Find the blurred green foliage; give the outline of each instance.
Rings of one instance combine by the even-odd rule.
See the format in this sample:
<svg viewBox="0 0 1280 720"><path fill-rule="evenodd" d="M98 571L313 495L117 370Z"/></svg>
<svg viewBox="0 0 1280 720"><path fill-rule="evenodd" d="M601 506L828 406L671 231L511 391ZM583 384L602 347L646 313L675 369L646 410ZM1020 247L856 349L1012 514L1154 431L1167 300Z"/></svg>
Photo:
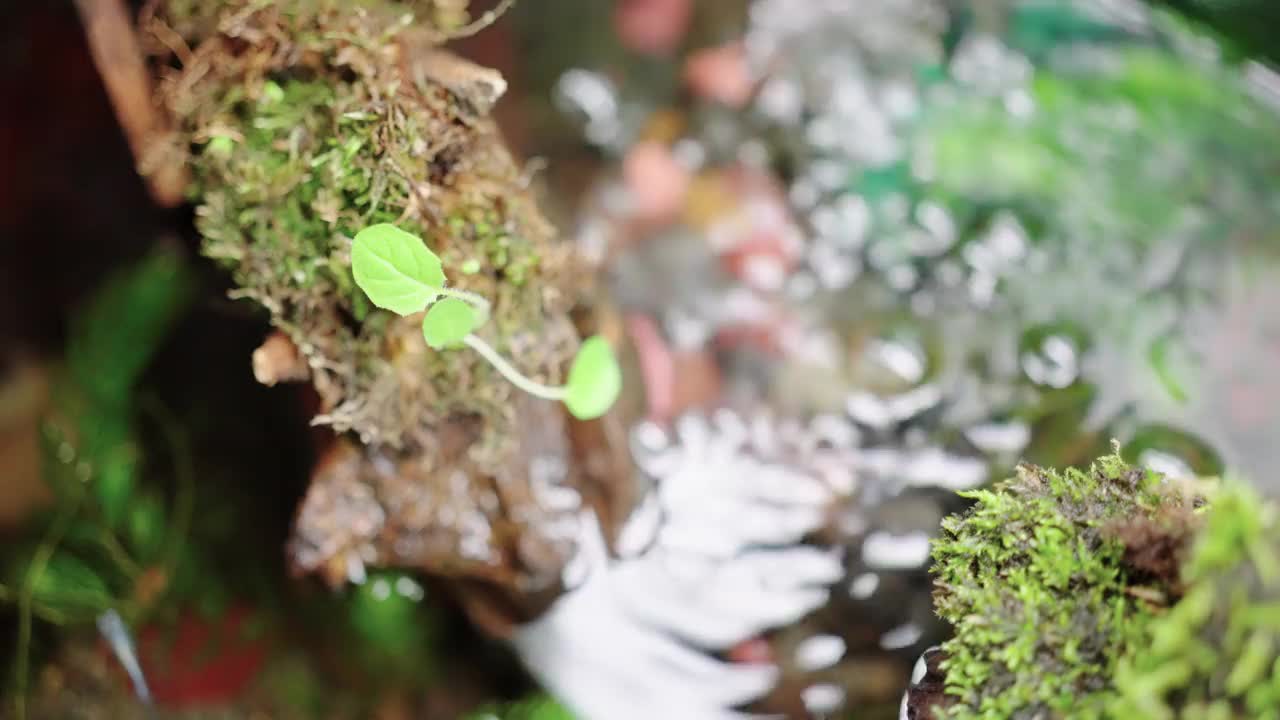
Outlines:
<svg viewBox="0 0 1280 720"><path fill-rule="evenodd" d="M1260 720L1280 719L1280 505L1265 500L1247 484L1230 483L1216 496L1183 574L1189 589L1177 604L1151 622L1145 635L1119 664L1114 677L1119 696L1109 705L1114 718L1144 717L1153 720L1182 720L1250 717Z"/></svg>
<svg viewBox="0 0 1280 720"><path fill-rule="evenodd" d="M537 695L517 702L500 705L489 706L467 716L465 720L575 720L575 716L552 698L542 695Z"/></svg>
<svg viewBox="0 0 1280 720"><path fill-rule="evenodd" d="M46 477L55 495L55 505L31 520L28 533L4 553L6 594L18 605L19 629L13 680L17 715L22 718L30 661L33 616L55 624L86 623L110 607L134 619L148 608L132 593L145 565L156 565L171 573L190 522L191 477L186 474L172 503L175 522L167 523L164 503L137 488L142 462L138 448L137 425L142 409L133 391L148 363L190 298L191 278L177 251L161 249L107 280L72 321L63 380L55 384L52 415L45 424Z"/></svg>

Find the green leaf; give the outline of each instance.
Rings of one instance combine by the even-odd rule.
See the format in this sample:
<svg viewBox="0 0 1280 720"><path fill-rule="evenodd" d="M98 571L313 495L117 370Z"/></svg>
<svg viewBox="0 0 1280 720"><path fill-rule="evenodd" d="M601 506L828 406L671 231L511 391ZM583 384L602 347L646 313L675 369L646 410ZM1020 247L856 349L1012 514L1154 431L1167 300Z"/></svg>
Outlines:
<svg viewBox="0 0 1280 720"><path fill-rule="evenodd" d="M134 385L193 294L195 282L178 251L165 248L157 250L137 264L115 274L100 287L72 320L67 352L68 366L75 385L88 395L93 405L81 412L86 416L85 427L93 426L86 436L102 434L106 425L126 422L120 411L127 403Z"/></svg>
<svg viewBox="0 0 1280 720"><path fill-rule="evenodd" d="M51 557L43 572L38 575L32 588L32 598L36 603L61 613L78 616L95 614L112 606L114 598L105 580L93 569L78 557L64 552L58 552Z"/></svg>
<svg viewBox="0 0 1280 720"><path fill-rule="evenodd" d="M421 239L390 224L384 223L371 226L356 234L352 250L352 268L355 281L376 306L393 311L402 316L421 311L435 298L445 282L441 261L424 243Z"/></svg>
<svg viewBox="0 0 1280 720"><path fill-rule="evenodd" d="M468 303L458 298L448 297L434 304L427 312L423 322L424 337L428 345L437 350L459 346L467 335L475 329L478 312Z"/></svg>
<svg viewBox="0 0 1280 720"><path fill-rule="evenodd" d="M432 676L439 622L431 604L423 602L423 590L411 574L387 571L370 574L364 583L352 589L347 599L345 616L355 637L351 647L363 665L382 675L395 680Z"/></svg>
<svg viewBox="0 0 1280 720"><path fill-rule="evenodd" d="M612 349L604 338L598 335L585 340L571 366L566 384L564 402L569 411L578 419L587 420L597 418L605 414L617 399L621 390L621 370Z"/></svg>
<svg viewBox="0 0 1280 720"><path fill-rule="evenodd" d="M165 509L161 500L154 493L139 494L131 503L127 531L129 544L136 556L146 561L159 557L164 551L166 528Z"/></svg>
<svg viewBox="0 0 1280 720"><path fill-rule="evenodd" d="M121 442L104 451L98 465L93 488L108 527L115 529L121 527L130 507L136 480L138 457L137 449L131 442Z"/></svg>

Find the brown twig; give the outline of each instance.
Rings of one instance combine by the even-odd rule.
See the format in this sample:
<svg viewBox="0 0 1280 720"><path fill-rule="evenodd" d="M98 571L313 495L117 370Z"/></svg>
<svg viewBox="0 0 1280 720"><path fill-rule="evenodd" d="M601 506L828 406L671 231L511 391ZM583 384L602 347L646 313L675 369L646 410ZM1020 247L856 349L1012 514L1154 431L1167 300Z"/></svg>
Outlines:
<svg viewBox="0 0 1280 720"><path fill-rule="evenodd" d="M146 66L125 5L122 0L74 0L84 25L87 41L95 65L101 76L116 115L138 165L142 165L152 142L166 130L165 120L152 102L152 92ZM175 206L182 201L187 180L186 167L166 162L148 173L146 179L151 196L156 203L165 207Z"/></svg>

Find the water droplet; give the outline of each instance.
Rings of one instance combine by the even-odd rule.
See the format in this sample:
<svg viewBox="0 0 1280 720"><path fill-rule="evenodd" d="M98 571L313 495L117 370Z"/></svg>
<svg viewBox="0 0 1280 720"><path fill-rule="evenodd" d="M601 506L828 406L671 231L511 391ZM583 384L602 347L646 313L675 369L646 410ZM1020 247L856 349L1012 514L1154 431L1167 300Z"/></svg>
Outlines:
<svg viewBox="0 0 1280 720"><path fill-rule="evenodd" d="M414 602L419 602L424 598L425 592L422 586L413 579L407 576L401 576L396 580L395 587L397 593L402 596Z"/></svg>
<svg viewBox="0 0 1280 720"><path fill-rule="evenodd" d="M892 425L895 419L886 403L875 395L870 393L861 392L850 395L846 401L846 411L855 421L875 429L887 429Z"/></svg>
<svg viewBox="0 0 1280 720"><path fill-rule="evenodd" d="M1057 389L1068 387L1078 379L1080 369L1076 347L1072 339L1059 335L1051 335L1043 339L1037 351L1023 353L1022 367L1028 378L1037 384Z"/></svg>
<svg viewBox="0 0 1280 720"><path fill-rule="evenodd" d="M914 385L924 378L926 370L925 360L923 349L917 345L896 341L875 340L868 346L868 353L876 360L885 367L896 374L909 384Z"/></svg>
<svg viewBox="0 0 1280 720"><path fill-rule="evenodd" d="M867 572L859 575L852 580L849 587L849 592L850 596L856 599L868 599L874 594L879 585L879 577L876 573Z"/></svg>
<svg viewBox="0 0 1280 720"><path fill-rule="evenodd" d="M802 179L794 182L791 186L789 193L790 198L793 204L799 209L804 210L811 208L819 202L820 198L820 194L818 189L812 182Z"/></svg>
<svg viewBox="0 0 1280 720"><path fill-rule="evenodd" d="M682 138L673 145L672 154L677 162L687 170L696 171L705 163L707 153L703 144L691 138Z"/></svg>
<svg viewBox="0 0 1280 720"><path fill-rule="evenodd" d="M919 641L923 634L923 630L917 625L913 623L908 623L894 628L882 635L880 642L881 647L886 650L899 650L910 646Z"/></svg>
<svg viewBox="0 0 1280 720"><path fill-rule="evenodd" d="M974 426L965 430L965 435L977 447L985 452L1008 454L1018 454L1029 444L1031 434L1029 426L1025 423L1014 421L1005 423L992 422Z"/></svg>
<svg viewBox="0 0 1280 720"><path fill-rule="evenodd" d="M355 553L351 553L346 556L347 573L348 581L355 585L363 585L367 579L367 574L364 562Z"/></svg>
<svg viewBox="0 0 1280 720"><path fill-rule="evenodd" d="M927 565L930 555L930 535L925 532L912 532L898 535L883 531L876 531L867 536L863 543L861 553L862 561L870 567L883 570L896 569L914 569Z"/></svg>
<svg viewBox="0 0 1280 720"><path fill-rule="evenodd" d="M1153 449L1149 449L1142 452L1138 457L1138 464L1161 474L1170 479L1193 479L1197 477L1195 473L1188 464L1172 454Z"/></svg>
<svg viewBox="0 0 1280 720"><path fill-rule="evenodd" d="M845 699L845 691L840 686L829 683L808 686L802 691L801 696L806 709L811 713L821 715L836 712L843 706Z"/></svg>
<svg viewBox="0 0 1280 720"><path fill-rule="evenodd" d="M589 141L599 144L608 144L615 139L620 129L619 108L616 89L611 81L603 74L582 69L571 69L563 74L557 82L554 91L554 101L563 112L581 117L585 122L584 132Z"/></svg>
<svg viewBox="0 0 1280 720"><path fill-rule="evenodd" d="M795 660L797 668L804 672L812 672L824 669L836 664L842 659L846 651L846 644L840 636L828 635L817 635L807 638L798 645L795 651Z"/></svg>

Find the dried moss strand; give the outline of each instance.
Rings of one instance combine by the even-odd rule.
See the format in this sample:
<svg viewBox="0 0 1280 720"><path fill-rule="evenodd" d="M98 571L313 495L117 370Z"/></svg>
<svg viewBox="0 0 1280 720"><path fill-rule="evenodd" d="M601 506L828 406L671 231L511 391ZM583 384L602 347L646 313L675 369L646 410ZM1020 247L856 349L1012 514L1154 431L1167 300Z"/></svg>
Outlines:
<svg viewBox="0 0 1280 720"><path fill-rule="evenodd" d="M554 401L562 401L566 393L565 388L546 385L539 383L528 378L512 365L487 343L473 334L469 334L464 338L464 342L482 356L500 372L506 378L520 389L536 397Z"/></svg>

